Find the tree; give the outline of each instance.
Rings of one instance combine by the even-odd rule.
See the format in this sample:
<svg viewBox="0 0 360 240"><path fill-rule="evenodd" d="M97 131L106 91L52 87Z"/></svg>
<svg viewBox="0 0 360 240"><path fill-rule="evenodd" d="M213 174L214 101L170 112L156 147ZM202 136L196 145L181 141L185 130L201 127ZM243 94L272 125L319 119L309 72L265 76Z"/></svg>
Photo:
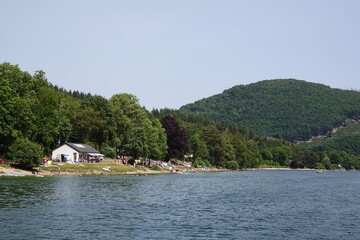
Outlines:
<svg viewBox="0 0 360 240"><path fill-rule="evenodd" d="M301 146L296 146L295 150L295 154L293 159L290 164L290 167L295 168L314 168L316 162L320 162L318 160L318 155L311 151L305 147Z"/></svg>
<svg viewBox="0 0 360 240"><path fill-rule="evenodd" d="M9 148L8 156L12 157L18 164L20 168L29 169L38 166L41 161L41 157L43 156L43 151L40 145L25 138L17 138L15 141Z"/></svg>
<svg viewBox="0 0 360 240"><path fill-rule="evenodd" d="M134 95L128 94L118 94L111 97L109 101L110 126L111 137L113 145L116 146L117 151L120 152L124 151L126 155L129 155L135 158L140 157L147 157L151 156L155 157L159 157L163 154L165 137L161 132L159 123L150 120L147 111L141 107L138 100ZM160 132L155 132L160 129Z"/></svg>
<svg viewBox="0 0 360 240"><path fill-rule="evenodd" d="M165 130L162 126L161 121L155 118L150 115L149 115L151 122L151 127L147 129L147 140L149 147L149 157L153 159L156 159L161 160L165 158L167 151L168 146L167 145L167 138Z"/></svg>
<svg viewBox="0 0 360 240"><path fill-rule="evenodd" d="M33 135L30 139L42 145L46 153L50 153L54 147L56 143L59 136L60 130L60 125L59 102L59 98L55 90L47 87L40 87L37 91L37 98L32 107L32 112L34 113L33 120L34 126Z"/></svg>
<svg viewBox="0 0 360 240"><path fill-rule="evenodd" d="M3 146L0 149L0 154L4 154L7 146L11 143L16 135L16 131L15 124L16 123L14 115L17 104L18 99L15 95L15 91L9 87L5 85L2 80L0 83L0 142Z"/></svg>
<svg viewBox="0 0 360 240"><path fill-rule="evenodd" d="M129 144L130 142L135 143L133 137L142 137L140 136L134 136L134 127L136 127L136 122L138 122L143 118L141 115L141 108L136 97L130 94L116 94L109 99L110 122L111 128L112 140L113 144L116 148L117 152L124 151L129 156L131 151L132 153L135 146L133 147Z"/></svg>
<svg viewBox="0 0 360 240"><path fill-rule="evenodd" d="M203 135L202 135L207 145L208 151L209 151L210 159L211 164L217 166L224 166L225 162L235 160L236 157L233 145L232 145L230 137L225 134L227 133L224 133L220 132L218 128L214 125L211 125L203 129Z"/></svg>
<svg viewBox="0 0 360 240"><path fill-rule="evenodd" d="M222 136L225 146L224 161L228 162L233 161L236 159L236 155L235 152L234 147L231 142L231 139L229 135L224 133Z"/></svg>
<svg viewBox="0 0 360 240"><path fill-rule="evenodd" d="M183 159L184 155L189 151L188 143L188 139L185 130L181 128L175 117L169 115L164 117L161 120L162 125L166 132L167 136L167 143L168 147L167 154L165 158L167 160L174 158L179 159Z"/></svg>
<svg viewBox="0 0 360 240"><path fill-rule="evenodd" d="M85 109L86 108L91 108L95 110L96 111L102 111L108 114L109 108L108 100L101 96L96 95L94 96L90 96L85 99L82 103L82 107Z"/></svg>
<svg viewBox="0 0 360 240"><path fill-rule="evenodd" d="M277 147L272 149L273 160L276 162L277 162L282 166L289 166L290 162L289 157L287 153L286 149L283 145L283 147Z"/></svg>
<svg viewBox="0 0 360 240"><path fill-rule="evenodd" d="M262 157L260 153L259 148L254 140L250 140L246 142L246 150L244 156L244 158L247 163L247 167L253 167L251 168L257 167L259 166L262 159Z"/></svg>
<svg viewBox="0 0 360 240"><path fill-rule="evenodd" d="M194 160L195 159L199 158L200 159L208 159L209 157L209 152L206 145L205 141L201 138L200 134L197 133L189 137L189 145L190 151L193 155Z"/></svg>
<svg viewBox="0 0 360 240"><path fill-rule="evenodd" d="M187 113L194 113L197 117L201 116L213 120L239 124L247 127L255 131L259 134L287 139L288 141L303 140L308 139L312 136L323 135L333 128L338 126L347 118L357 119L360 114L360 92L335 89L320 84L310 83L293 79L274 79L247 85L238 85L224 91L223 93L212 96L181 107L179 111L184 115ZM355 150L351 144L345 144Z"/></svg>
<svg viewBox="0 0 360 240"><path fill-rule="evenodd" d="M77 137L76 142L83 142L90 143L94 144L97 148L101 149L103 145L106 141L108 136L108 124L107 120L104 116L101 111L96 111L90 107L78 112L74 117L73 126L73 134Z"/></svg>

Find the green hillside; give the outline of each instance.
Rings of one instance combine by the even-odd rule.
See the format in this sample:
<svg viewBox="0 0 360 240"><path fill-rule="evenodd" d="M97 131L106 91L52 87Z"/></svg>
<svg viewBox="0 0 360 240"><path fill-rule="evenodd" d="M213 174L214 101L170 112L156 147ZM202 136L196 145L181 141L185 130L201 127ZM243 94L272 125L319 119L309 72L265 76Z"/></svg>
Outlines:
<svg viewBox="0 0 360 240"><path fill-rule="evenodd" d="M186 159L193 162L194 166L208 167L215 166L231 169L265 167L317 168L336 169L360 169L360 157L330 147L323 150L313 147L317 151L312 151L306 147L292 144L285 140L257 135L252 131L233 122L225 121L215 121L208 119L206 114L195 114L183 111L165 109L149 112L141 107L136 96L126 93L113 95L109 100L100 96L82 93L81 91L68 91L53 85L47 80L43 71L37 71L32 75L9 63L1 63L0 68L0 159L10 159L23 168L30 169L38 166L43 156L50 156L52 150L64 142L85 143L89 144L108 156L124 155L131 156L132 160L142 158L176 161ZM344 116L356 116L356 110L350 111L349 105L356 109L358 93L334 90L324 86L292 80L264 81L263 82L247 86L240 86L205 101L210 101L211 110L203 103L202 107L215 116L221 116L220 120L228 120L225 115L230 108L232 116L243 117L247 106L252 106L246 111L255 113L256 121L248 123L272 123L266 121L278 112L278 120L285 126L290 123L280 119L292 119L282 116L293 114L299 124L307 118L294 112L279 110L279 99L290 106L306 107L293 99L303 99L308 104L313 97L309 92L319 93L325 100L321 103L328 101L335 106L332 110L339 116L336 120L339 124ZM236 113L237 106L245 106L241 114ZM319 109L319 101L315 101L313 108ZM266 118L265 109L273 115ZM278 89L284 88L284 83L288 84L287 91ZM299 89L290 91L292 84ZM232 96L248 96L245 98L236 98ZM319 121L308 121L308 123L319 123ZM341 115L340 109L347 109ZM315 117L323 116L314 112ZM297 86L305 83L305 87ZM328 92L327 98L322 96ZM274 101L269 103L271 96ZM266 104L265 108L257 109ZM301 91L305 93L295 95ZM335 119L329 118L331 123ZM268 83L272 88L266 87ZM354 105L348 104L350 100ZM322 112L327 112L324 107ZM303 96L307 94L309 99Z"/></svg>
<svg viewBox="0 0 360 240"><path fill-rule="evenodd" d="M355 91L333 89L327 86L294 79L278 79L274 80L267 80L247 85L239 85L227 90L222 93L181 107L179 111L195 113L213 120L233 122L243 125L260 134L285 139L289 141L307 140L313 136L324 135L333 128L344 123L345 119L357 119L360 115L360 93Z"/></svg>
<svg viewBox="0 0 360 240"><path fill-rule="evenodd" d="M339 128L334 129L334 131L330 132L327 136L319 137L312 139L309 141L300 144L310 147L313 151L328 151L332 150L345 151L350 154L356 155L360 155L360 122L352 120L347 120L344 125Z"/></svg>

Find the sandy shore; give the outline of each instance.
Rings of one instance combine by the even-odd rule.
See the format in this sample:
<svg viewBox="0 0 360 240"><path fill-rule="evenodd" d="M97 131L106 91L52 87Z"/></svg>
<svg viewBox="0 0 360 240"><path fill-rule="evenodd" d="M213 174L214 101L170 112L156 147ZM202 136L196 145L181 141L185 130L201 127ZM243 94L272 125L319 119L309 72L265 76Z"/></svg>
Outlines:
<svg viewBox="0 0 360 240"><path fill-rule="evenodd" d="M8 174L17 175L21 175L30 176L34 175L31 171L27 171L13 168L8 167L4 167L0 166L0 175Z"/></svg>

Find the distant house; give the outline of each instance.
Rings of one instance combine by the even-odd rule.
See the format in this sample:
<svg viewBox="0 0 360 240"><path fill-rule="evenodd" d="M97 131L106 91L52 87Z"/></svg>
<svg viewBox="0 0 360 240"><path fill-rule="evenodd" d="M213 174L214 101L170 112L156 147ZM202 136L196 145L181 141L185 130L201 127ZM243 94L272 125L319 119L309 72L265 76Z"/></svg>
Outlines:
<svg viewBox="0 0 360 240"><path fill-rule="evenodd" d="M76 161L80 160L98 159L104 156L97 150L91 147L90 145L81 143L73 143L65 142L64 144L57 148L52 151L52 159L56 160L65 161Z"/></svg>

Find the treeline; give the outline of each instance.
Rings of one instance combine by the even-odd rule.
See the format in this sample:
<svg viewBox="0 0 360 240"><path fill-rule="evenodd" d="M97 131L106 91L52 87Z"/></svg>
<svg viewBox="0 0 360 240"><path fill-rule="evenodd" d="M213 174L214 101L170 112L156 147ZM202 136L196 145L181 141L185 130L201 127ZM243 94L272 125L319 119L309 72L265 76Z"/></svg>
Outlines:
<svg viewBox="0 0 360 240"><path fill-rule="evenodd" d="M58 85L54 85L51 83L49 83L49 87L54 89L55 90L66 94L73 97L78 98L83 100L87 98L92 97L91 93L86 93L76 90L69 90L65 89L62 87L56 86Z"/></svg>
<svg viewBox="0 0 360 240"><path fill-rule="evenodd" d="M180 111L191 113L216 121L221 121L234 122L247 127L259 134L269 136L285 139L292 142L309 139L313 136L324 135L329 131L335 127L343 124L346 118L357 119L360 117L360 92L333 89L327 86L293 79L279 79L277 80L268 80L246 85L240 85L224 91L223 93L181 107Z"/></svg>
<svg viewBox="0 0 360 240"><path fill-rule="evenodd" d="M179 149L187 149L192 155L190 159L194 162L195 166L208 166L225 167L231 169L235 169L267 167L315 168L332 170L337 169L360 169L360 158L342 151L331 150L329 151L319 151L315 152L304 146L292 144L284 140L269 137L253 135L252 137L246 138L234 128L224 128L215 123L207 125L204 125L177 120L172 116L165 116L166 122L178 122L179 126L185 131L187 138L181 137L182 141L179 145ZM168 135L168 144L174 148L176 140ZM174 136L182 136L185 134L179 132ZM184 147L184 142L188 143L188 148ZM169 132L166 126L166 132ZM185 154L186 150L182 153ZM175 155L169 157L175 157Z"/></svg>
<svg viewBox="0 0 360 240"><path fill-rule="evenodd" d="M160 119L166 116L170 115L187 123L193 123L198 125L203 126L215 125L217 128L222 129L229 129L233 132L238 133L242 135L247 139L253 138L255 136L255 132L239 124L234 122L224 121L216 121L205 117L205 116L173 109L163 108L165 109L153 109L151 112L154 116Z"/></svg>
<svg viewBox="0 0 360 240"><path fill-rule="evenodd" d="M63 90L59 91L47 81L44 72L38 71L33 75L20 70L18 66L3 62L0 67L0 157L14 159L25 167L35 166L43 156L49 156L52 150L65 141L90 144L108 156L125 155L135 158L142 157L160 160L173 161L186 159L193 162L195 166L207 166L224 167L232 169L264 167L327 168L327 169L344 168L351 169L360 167L359 159L347 153L338 151L328 151L314 152L305 147L295 145L287 141L270 137L259 136L242 125L225 121L210 120L202 115L167 109L148 111L140 106L138 99L132 94L117 94L108 99L100 96L88 94L84 97L78 97Z"/></svg>
<svg viewBox="0 0 360 240"><path fill-rule="evenodd" d="M73 97L63 91L57 91L50 85L42 71L38 71L34 75L21 71L18 66L3 62L0 67L0 156L11 158L23 158L30 157L30 152L34 152L35 156L28 160L33 163L44 154L49 156L52 150L66 141L84 143L88 143L100 150L113 152L108 154L124 153L136 158L141 156L157 159L163 159L167 149L165 132L159 120L151 115L148 111L141 107L136 97L130 94L116 94L108 100L100 96L87 96L83 99ZM29 154L25 154L21 149L27 149Z"/></svg>

